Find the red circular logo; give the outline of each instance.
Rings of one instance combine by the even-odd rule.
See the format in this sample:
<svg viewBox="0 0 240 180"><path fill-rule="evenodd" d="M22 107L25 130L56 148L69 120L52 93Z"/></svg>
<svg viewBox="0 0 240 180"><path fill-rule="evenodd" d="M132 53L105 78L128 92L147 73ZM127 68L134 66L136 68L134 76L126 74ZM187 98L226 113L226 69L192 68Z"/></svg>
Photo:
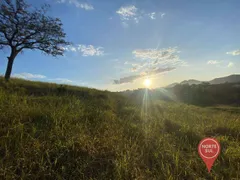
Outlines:
<svg viewBox="0 0 240 180"><path fill-rule="evenodd" d="M204 158L209 159L216 158L219 154L220 150L220 146L218 142L215 139L211 138L206 138L201 141L199 145L199 150L198 148L200 155Z"/></svg>

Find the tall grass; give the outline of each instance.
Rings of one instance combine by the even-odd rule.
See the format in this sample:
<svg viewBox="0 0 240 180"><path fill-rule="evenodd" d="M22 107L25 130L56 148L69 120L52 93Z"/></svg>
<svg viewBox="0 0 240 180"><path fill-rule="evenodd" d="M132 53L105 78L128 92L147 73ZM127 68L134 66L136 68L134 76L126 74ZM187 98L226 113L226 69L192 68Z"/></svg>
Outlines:
<svg viewBox="0 0 240 180"><path fill-rule="evenodd" d="M236 179L240 179L240 132L239 109L235 108L230 112L231 107L213 108L203 108L176 103L170 103L148 99L146 107L148 111L144 112L142 105L115 93L99 91L93 89L73 87L42 83L15 80L8 84L1 82L0 95L0 179L105 179ZM197 148L199 141L203 138L208 136L218 138L222 147L221 153L215 163L210 174L208 173L205 165L198 155Z"/></svg>

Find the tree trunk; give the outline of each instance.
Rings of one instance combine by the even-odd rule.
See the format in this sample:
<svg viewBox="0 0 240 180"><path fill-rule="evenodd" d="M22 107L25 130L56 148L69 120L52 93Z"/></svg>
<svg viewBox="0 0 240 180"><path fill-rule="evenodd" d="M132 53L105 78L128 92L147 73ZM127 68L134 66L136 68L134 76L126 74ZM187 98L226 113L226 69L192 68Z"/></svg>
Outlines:
<svg viewBox="0 0 240 180"><path fill-rule="evenodd" d="M10 78L11 74L14 61L15 57L17 56L17 52L13 50L12 51L10 57L8 57L8 62L6 71L5 75L5 79L7 82Z"/></svg>

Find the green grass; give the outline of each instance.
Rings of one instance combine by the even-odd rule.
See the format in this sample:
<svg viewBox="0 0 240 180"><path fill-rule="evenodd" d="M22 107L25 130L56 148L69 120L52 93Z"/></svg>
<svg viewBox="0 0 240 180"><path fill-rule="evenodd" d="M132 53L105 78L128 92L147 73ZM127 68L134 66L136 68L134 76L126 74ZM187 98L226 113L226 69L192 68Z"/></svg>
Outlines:
<svg viewBox="0 0 240 180"><path fill-rule="evenodd" d="M7 84L1 81L0 96L0 179L120 179L217 179L240 179L240 129L239 108L234 107L234 111L229 107L213 107L205 108L177 103L172 103L154 100L149 100L147 108L143 112L141 104L136 103L120 94L92 89L26 81L16 79ZM222 146L221 153L215 163L210 174L208 173L205 165L198 155L197 148L200 139L211 136L217 138Z"/></svg>

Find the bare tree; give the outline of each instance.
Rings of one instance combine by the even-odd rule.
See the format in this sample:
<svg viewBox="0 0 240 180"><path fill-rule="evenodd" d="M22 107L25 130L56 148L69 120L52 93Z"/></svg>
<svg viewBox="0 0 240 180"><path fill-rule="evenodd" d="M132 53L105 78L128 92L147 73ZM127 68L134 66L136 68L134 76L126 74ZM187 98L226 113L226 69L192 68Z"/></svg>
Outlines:
<svg viewBox="0 0 240 180"><path fill-rule="evenodd" d="M34 9L29 5L22 0L1 0L0 5L0 49L5 47L9 47L11 52L8 58L8 63L5 75L5 79L9 80L12 71L12 67L15 59L17 55L25 49L39 50L49 55L56 56L63 55L64 51L64 46L70 44L64 40L66 35L63 30L61 20L57 18L53 18L46 15L47 10L49 9L49 5L45 5L38 9Z"/></svg>

